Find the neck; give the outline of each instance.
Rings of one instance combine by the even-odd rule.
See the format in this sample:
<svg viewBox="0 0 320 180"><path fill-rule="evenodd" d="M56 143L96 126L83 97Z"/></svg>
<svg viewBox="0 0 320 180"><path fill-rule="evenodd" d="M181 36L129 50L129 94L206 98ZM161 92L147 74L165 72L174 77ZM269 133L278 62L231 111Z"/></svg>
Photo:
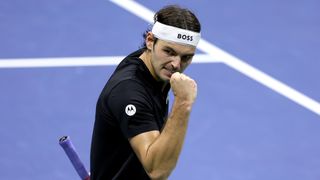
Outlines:
<svg viewBox="0 0 320 180"><path fill-rule="evenodd" d="M151 61L152 57L151 59L151 52L148 50L147 50L143 52L139 57L145 64L147 67L149 71L155 80L159 82L161 81L156 75L153 67ZM167 84L167 82L163 82L162 88L162 92L164 90Z"/></svg>
<svg viewBox="0 0 320 180"><path fill-rule="evenodd" d="M151 61L151 54L149 50L147 50L143 52L139 57L144 62L152 76L153 76L154 79L158 81L158 79L153 68Z"/></svg>

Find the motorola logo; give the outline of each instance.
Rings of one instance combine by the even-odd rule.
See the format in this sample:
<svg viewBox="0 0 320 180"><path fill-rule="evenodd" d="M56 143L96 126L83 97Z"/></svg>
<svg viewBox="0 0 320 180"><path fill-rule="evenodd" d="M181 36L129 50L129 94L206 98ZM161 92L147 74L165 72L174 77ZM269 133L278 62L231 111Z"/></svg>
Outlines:
<svg viewBox="0 0 320 180"><path fill-rule="evenodd" d="M128 116L133 116L136 112L136 107L134 105L130 104L126 106L125 111Z"/></svg>

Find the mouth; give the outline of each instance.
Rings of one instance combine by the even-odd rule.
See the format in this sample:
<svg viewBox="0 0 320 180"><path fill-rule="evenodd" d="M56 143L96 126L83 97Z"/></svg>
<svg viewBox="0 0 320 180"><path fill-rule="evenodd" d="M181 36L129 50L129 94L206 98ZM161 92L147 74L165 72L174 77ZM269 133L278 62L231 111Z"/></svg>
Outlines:
<svg viewBox="0 0 320 180"><path fill-rule="evenodd" d="M169 73L167 73L169 77L173 76L171 75L174 74L176 71L165 68L164 69Z"/></svg>

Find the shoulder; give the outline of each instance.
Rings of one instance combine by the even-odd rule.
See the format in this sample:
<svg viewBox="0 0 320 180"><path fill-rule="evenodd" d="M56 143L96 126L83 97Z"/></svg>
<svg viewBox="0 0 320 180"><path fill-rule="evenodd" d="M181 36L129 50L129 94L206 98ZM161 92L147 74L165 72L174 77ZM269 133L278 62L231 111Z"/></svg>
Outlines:
<svg viewBox="0 0 320 180"><path fill-rule="evenodd" d="M140 81L134 78L130 78L132 79L126 79L119 82L110 90L110 98L118 97L118 99L144 100L145 99L148 97L148 91L146 90L146 86Z"/></svg>

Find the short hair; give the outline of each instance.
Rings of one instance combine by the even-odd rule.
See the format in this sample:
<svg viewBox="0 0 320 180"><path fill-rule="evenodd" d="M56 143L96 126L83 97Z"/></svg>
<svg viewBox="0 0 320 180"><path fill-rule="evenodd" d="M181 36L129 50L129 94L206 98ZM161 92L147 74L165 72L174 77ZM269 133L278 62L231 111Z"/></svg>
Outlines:
<svg viewBox="0 0 320 180"><path fill-rule="evenodd" d="M177 5L168 5L159 10L153 17L154 23L157 21L163 24L176 27L183 29L184 29L199 33L201 30L201 25L198 19L192 11L186 8L183 8ZM141 47L141 48L146 49L147 49L145 41L148 32L151 31L151 27L144 32L143 37L144 41ZM154 44L156 43L157 39L156 37Z"/></svg>

